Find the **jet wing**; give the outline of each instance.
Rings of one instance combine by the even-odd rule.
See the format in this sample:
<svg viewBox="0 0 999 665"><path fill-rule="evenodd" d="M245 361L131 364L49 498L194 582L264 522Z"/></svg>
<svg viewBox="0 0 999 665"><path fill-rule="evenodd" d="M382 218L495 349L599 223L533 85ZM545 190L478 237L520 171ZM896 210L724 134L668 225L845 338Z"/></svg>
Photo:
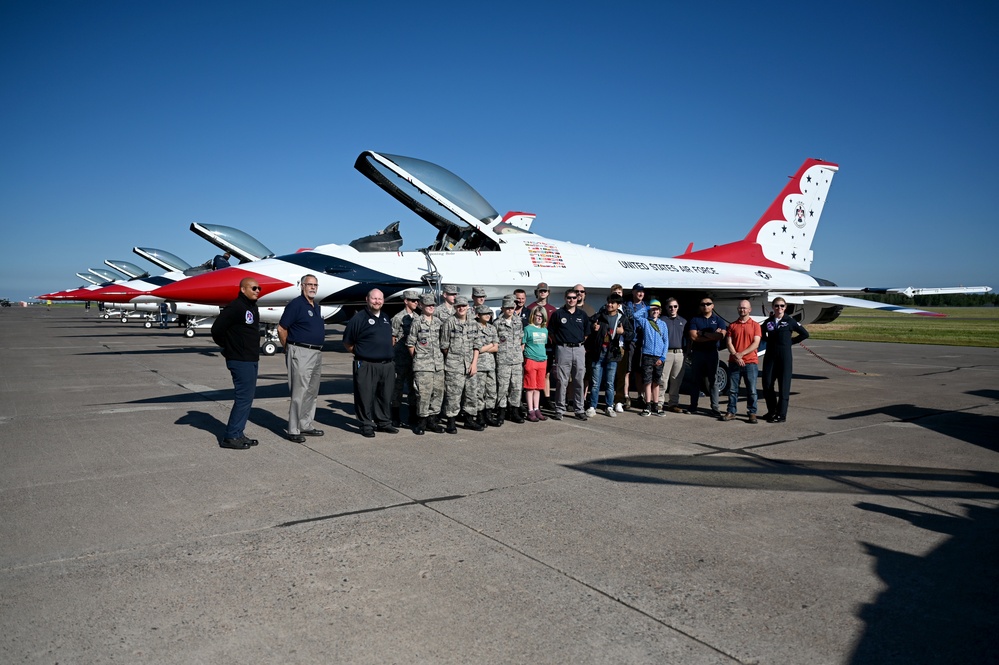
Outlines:
<svg viewBox="0 0 999 665"><path fill-rule="evenodd" d="M430 162L414 158L365 151L356 159L355 168L391 195L439 230L439 249L498 250L503 242L493 229L502 219L501 215L470 185L450 171Z"/></svg>
<svg viewBox="0 0 999 665"><path fill-rule="evenodd" d="M842 307L853 307L909 314L915 314L934 317L944 317L947 315L929 311L854 298L837 295L822 295L807 293L803 295L784 295L772 292L770 299L780 296L793 303L811 302Z"/></svg>

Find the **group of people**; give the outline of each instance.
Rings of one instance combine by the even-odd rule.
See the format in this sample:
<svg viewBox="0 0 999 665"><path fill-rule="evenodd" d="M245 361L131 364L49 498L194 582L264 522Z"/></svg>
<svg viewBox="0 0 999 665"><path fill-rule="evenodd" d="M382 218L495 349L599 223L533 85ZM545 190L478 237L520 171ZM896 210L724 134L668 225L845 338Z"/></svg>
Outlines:
<svg viewBox="0 0 999 665"><path fill-rule="evenodd" d="M740 381L746 384L748 422L757 423L757 383L760 341L767 340L763 380L769 423L785 421L791 376L790 346L808 337L807 331L787 313L783 298L774 299L772 315L761 325L752 319L750 301L740 302L737 321L727 322L715 313L711 297L700 298L698 315L687 320L679 315L679 301L666 297L665 306L655 297L646 302L644 285L635 284L626 303L622 286L616 283L597 312L585 304L586 288L580 284L565 290L563 307L551 305L549 285L541 282L535 290L536 301L529 305L523 289L503 297L498 316L485 302L487 295L482 287L473 287L471 302L453 285L444 285L440 304L432 294L409 290L403 293L404 308L390 319L383 311L384 295L378 288L367 292L366 306L350 319L343 334L344 347L351 354L355 412L363 436L374 437L377 432L396 434L402 425L402 401L406 395L408 423L414 433L456 433L459 415L470 430L549 419L541 411L543 395L554 420L562 420L570 409L579 421L596 415L602 390L610 418L631 408L630 392L636 390L642 416L697 412L700 391L710 396L711 413L723 421L735 419ZM291 397L286 438L298 442L325 433L313 425L320 383L325 326L316 297L318 279L309 273L300 280L301 294L286 307L277 330L284 349ZM243 434L253 397L259 352L257 299L260 287L252 277L241 281L239 296L225 308L212 327L213 339L221 346L235 386L235 401L221 446L244 450L258 443ZM715 380L720 349L727 349L730 379L728 410L722 414ZM695 376L689 409L679 406L679 393L687 362Z"/></svg>

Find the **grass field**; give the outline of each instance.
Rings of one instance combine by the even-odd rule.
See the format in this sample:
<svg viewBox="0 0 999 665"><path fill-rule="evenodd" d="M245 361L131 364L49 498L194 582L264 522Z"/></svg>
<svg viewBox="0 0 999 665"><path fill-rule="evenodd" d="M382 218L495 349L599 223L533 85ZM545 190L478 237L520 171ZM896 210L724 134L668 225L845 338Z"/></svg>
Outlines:
<svg viewBox="0 0 999 665"><path fill-rule="evenodd" d="M814 324L806 326L813 339L951 345L999 348L999 307L963 308L922 308L926 310L945 314L946 318L901 314L847 307L834 322L826 324Z"/></svg>

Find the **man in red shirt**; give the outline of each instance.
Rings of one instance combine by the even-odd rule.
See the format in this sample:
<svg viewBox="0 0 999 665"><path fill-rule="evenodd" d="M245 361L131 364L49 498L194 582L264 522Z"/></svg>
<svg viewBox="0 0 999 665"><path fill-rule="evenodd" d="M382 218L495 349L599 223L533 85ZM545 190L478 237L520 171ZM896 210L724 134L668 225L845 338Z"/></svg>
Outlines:
<svg viewBox="0 0 999 665"><path fill-rule="evenodd" d="M747 300L741 300L738 306L739 318L728 325L727 345L729 352L729 395L727 413L718 418L723 421L734 420L736 415L740 378L743 378L747 390L748 412L748 423L757 424L757 394L756 387L758 372L758 356L757 352L762 336L762 330L759 324L750 317L751 303Z"/></svg>

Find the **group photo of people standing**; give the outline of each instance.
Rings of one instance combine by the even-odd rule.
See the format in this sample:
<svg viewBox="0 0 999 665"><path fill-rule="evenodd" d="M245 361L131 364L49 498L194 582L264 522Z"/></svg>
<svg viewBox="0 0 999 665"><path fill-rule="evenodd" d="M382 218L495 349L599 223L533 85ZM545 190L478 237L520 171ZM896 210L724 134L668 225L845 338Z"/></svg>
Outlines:
<svg viewBox="0 0 999 665"><path fill-rule="evenodd" d="M753 318L750 300L738 302L737 317L729 322L714 311L715 302L708 294L694 301L697 309L688 319L680 314L681 302L673 296L648 294L643 283L634 283L626 299L624 286L614 283L597 309L586 303L586 287L580 283L554 296L544 281L534 289L535 300L529 304L523 288L501 297L498 312L486 304L487 291L474 286L469 300L456 285L443 284L440 297L413 289L402 293L403 308L391 317L384 312L385 296L377 287L367 293L364 306L349 319L343 333L343 346L351 356L355 416L360 433L369 438L410 428L414 434L457 434L459 426L470 431L572 417L583 422L600 414L613 418L632 410L641 417L687 414L709 415L721 421L738 420L740 391L744 390L746 424L786 422L792 373L791 346L808 338L808 331L789 314L785 299L775 298L763 323ZM318 279L309 273L300 280L301 295L288 305L277 329L285 354L291 400L285 437L294 442L325 435L314 423L320 384L325 327L315 295ZM224 352L238 395L222 446L243 450L255 444L241 430L252 401L257 357L245 334L258 320L253 309L258 286L247 282L218 319L212 333ZM767 413L759 417L757 384L761 378ZM720 359L727 363L728 385L718 380ZM702 395L708 400L708 409L699 408Z"/></svg>

